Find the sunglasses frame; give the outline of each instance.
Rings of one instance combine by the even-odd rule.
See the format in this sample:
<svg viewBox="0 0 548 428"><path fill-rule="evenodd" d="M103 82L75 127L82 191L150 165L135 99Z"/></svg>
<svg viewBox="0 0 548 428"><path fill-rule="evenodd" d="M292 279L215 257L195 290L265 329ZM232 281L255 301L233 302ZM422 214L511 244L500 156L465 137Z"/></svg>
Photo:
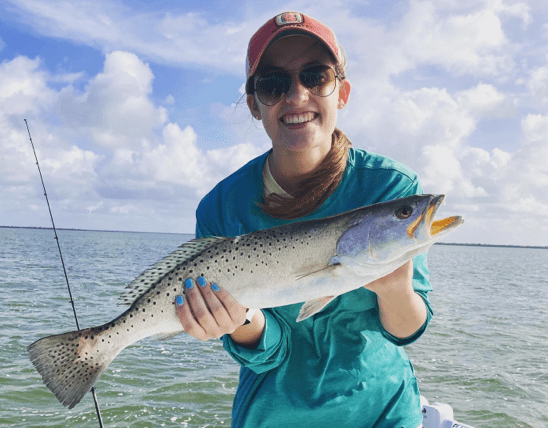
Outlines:
<svg viewBox="0 0 548 428"><path fill-rule="evenodd" d="M334 78L333 82L335 83L337 79L342 80L340 74L336 74L336 71L330 66L326 64L315 64L307 67L303 69L295 70L287 70L282 68L267 73L267 74L271 73L280 72L286 73L290 78L290 85L288 89L288 92L294 82L293 78L293 74L298 71L297 75L300 82L307 90L311 94L315 96L323 97L327 97L331 95L335 91L336 87L336 82L333 87L332 91L328 94L323 95L312 92L312 89L322 86L320 85L311 87L307 87L303 82L301 78L301 73L311 68L320 66L329 69L333 72ZM284 99L287 93L286 91L282 92L278 100L272 104L265 103L257 91L256 88L257 82L264 76L260 76L255 83L254 79L250 79L250 88L251 90L247 92L251 94L256 93L259 100L263 105L269 106L273 106L277 104Z"/></svg>

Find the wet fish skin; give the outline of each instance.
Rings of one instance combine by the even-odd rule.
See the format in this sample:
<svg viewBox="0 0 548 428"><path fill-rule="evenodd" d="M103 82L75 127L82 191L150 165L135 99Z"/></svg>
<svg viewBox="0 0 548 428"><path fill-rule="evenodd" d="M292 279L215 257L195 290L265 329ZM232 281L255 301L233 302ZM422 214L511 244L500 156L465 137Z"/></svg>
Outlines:
<svg viewBox="0 0 548 428"><path fill-rule="evenodd" d="M462 222L460 216L433 222L434 215L443 200L443 195L416 195L405 198L361 208L329 218L300 222L254 232L234 238L207 238L189 242L136 278L122 297L123 304L131 305L129 309L115 319L101 326L42 338L28 347L29 356L47 386L63 405L73 408L91 388L113 359L127 346L146 337L169 338L184 331L175 310L175 295L184 294L184 279L202 276L224 287L243 306L251 308L266 308L304 302L298 321L304 319L321 310L336 296L360 287L389 273L426 249ZM397 218L403 206L413 211L407 218ZM434 227L437 222L435 235L430 233Z"/></svg>

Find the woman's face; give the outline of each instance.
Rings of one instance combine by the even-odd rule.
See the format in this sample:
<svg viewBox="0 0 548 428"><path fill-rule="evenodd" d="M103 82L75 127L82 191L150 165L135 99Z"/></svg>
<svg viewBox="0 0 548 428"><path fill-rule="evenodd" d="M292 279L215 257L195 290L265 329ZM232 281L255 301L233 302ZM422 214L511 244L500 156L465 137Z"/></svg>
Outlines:
<svg viewBox="0 0 548 428"><path fill-rule="evenodd" d="M337 115L337 109L345 106L351 86L347 81L336 81L337 86L332 94L326 97L317 96L309 93L298 78L298 72L310 65L319 64L329 65L335 70L335 65L328 51L319 43L310 37L297 35L285 38L276 42L265 51L261 60L260 70L270 67L281 68L290 72L292 79L290 90L282 100L273 106L264 105L258 99L256 94L248 96L247 101L253 115L257 118L262 120L264 128L272 141L274 150L288 152L300 152L319 148L325 154L331 149L331 137L336 125Z"/></svg>

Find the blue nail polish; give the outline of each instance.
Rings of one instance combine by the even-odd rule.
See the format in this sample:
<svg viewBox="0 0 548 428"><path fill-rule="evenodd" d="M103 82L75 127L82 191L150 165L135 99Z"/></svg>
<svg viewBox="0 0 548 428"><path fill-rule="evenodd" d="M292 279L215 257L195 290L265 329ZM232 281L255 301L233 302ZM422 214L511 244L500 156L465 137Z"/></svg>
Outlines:
<svg viewBox="0 0 548 428"><path fill-rule="evenodd" d="M191 289L194 285L194 283L192 279L189 278L184 281L185 287L187 289Z"/></svg>
<svg viewBox="0 0 548 428"><path fill-rule="evenodd" d="M219 292L220 290L220 289L218 285L214 283L214 284L211 285L212 290L216 292Z"/></svg>
<svg viewBox="0 0 548 428"><path fill-rule="evenodd" d="M176 302L177 306L182 306L184 304L184 300L182 296L180 296L180 295L176 297Z"/></svg>
<svg viewBox="0 0 548 428"><path fill-rule="evenodd" d="M198 276L197 283L198 283L200 287L205 287L207 284L207 282L204 277L200 276L199 278Z"/></svg>

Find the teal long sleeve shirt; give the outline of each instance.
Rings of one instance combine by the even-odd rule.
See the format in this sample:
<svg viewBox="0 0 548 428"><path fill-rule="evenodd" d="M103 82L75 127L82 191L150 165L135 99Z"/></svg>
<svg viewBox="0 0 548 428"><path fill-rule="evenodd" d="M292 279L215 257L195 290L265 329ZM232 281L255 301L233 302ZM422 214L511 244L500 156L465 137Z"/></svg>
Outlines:
<svg viewBox="0 0 548 428"><path fill-rule="evenodd" d="M264 309L266 324L259 345L251 350L239 346L227 335L223 337L224 347L241 366L239 385L235 396L232 417L232 427L285 427L392 428L415 428L422 422L419 391L413 368L402 346L412 342L422 335L433 314L426 294L431 290L425 253L413 258L414 271L413 288L426 302L428 317L424 325L412 336L403 340L393 337L382 327L375 293L363 288L339 296L321 312L299 323L295 322L301 304ZM255 159L221 182L202 200L197 210L196 236L235 236L291 222L273 218L263 213L257 203L263 199L262 168L269 152ZM423 192L416 174L403 165L388 158L358 149L350 149L347 168L339 187L316 211L300 220L320 218L341 213L359 207Z"/></svg>

